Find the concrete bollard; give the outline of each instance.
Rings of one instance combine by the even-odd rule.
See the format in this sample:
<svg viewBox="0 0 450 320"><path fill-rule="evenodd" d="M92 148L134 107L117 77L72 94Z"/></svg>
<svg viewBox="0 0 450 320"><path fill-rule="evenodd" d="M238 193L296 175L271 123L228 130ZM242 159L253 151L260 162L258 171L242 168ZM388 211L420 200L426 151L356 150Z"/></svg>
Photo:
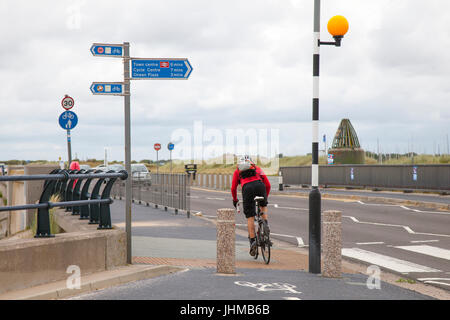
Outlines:
<svg viewBox="0 0 450 320"><path fill-rule="evenodd" d="M227 208L217 209L217 257L216 261L217 267L217 273L230 274L235 274L235 210Z"/></svg>
<svg viewBox="0 0 450 320"><path fill-rule="evenodd" d="M324 238L323 251L323 270L322 274L324 277L335 278L341 278L341 266L342 258L341 254L342 246L342 238L341 215L341 211L336 211L331 210L323 212L323 234Z"/></svg>

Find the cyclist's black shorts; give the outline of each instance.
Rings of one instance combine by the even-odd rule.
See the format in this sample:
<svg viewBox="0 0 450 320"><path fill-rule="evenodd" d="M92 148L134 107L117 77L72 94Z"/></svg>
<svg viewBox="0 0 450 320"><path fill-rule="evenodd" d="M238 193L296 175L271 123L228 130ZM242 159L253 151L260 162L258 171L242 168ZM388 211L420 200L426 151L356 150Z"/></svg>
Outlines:
<svg viewBox="0 0 450 320"><path fill-rule="evenodd" d="M261 180L257 180L245 184L242 189L243 203L243 207L246 218L254 217L256 214L254 197L259 196L264 197L264 200L260 201L260 207L266 207L268 203L267 198L266 189L264 184Z"/></svg>

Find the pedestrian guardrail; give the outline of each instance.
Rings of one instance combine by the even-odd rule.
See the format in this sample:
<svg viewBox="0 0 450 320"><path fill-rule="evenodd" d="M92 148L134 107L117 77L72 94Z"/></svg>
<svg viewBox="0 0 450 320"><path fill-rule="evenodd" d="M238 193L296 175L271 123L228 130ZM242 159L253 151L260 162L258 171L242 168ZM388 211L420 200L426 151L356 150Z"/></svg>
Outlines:
<svg viewBox="0 0 450 320"><path fill-rule="evenodd" d="M0 211L12 211L34 209L38 209L37 214L37 228L35 237L40 238L53 237L50 230L50 222L49 209L57 207L66 208L66 211L71 211L73 215L79 215L81 219L89 219L89 224L99 224L98 229L112 229L110 210L110 205L113 201L110 197L112 187L118 178L125 181L128 177L128 173L123 170L119 172L113 171L104 172L99 170L67 170L55 169L50 174L30 175L0 176L0 182L5 181L21 181L44 180L43 191L37 204L30 204L0 207ZM55 194L60 196L63 201L59 202L50 202L50 197ZM91 192L89 192L91 181L97 180ZM102 192L100 191L103 184Z"/></svg>
<svg viewBox="0 0 450 320"><path fill-rule="evenodd" d="M167 211L168 208L173 208L177 214L179 210L186 211L188 219L190 216L190 191L191 177L187 174L159 174L150 174L148 178L133 177L132 182L132 198L134 202L141 203L154 204L156 207L161 206ZM125 185L122 181L118 181L113 185L112 195L121 199L125 197Z"/></svg>

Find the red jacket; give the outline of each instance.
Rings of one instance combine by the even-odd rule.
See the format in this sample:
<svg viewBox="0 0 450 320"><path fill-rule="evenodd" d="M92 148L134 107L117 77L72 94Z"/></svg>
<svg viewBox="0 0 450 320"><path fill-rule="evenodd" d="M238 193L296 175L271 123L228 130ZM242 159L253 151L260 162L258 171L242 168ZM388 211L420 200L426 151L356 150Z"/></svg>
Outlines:
<svg viewBox="0 0 450 320"><path fill-rule="evenodd" d="M234 201L237 201L237 187L240 183L242 187L247 183L258 180L262 180L265 186L267 195L268 197L271 187L270 183L264 172L260 168L256 166L256 175L252 177L241 179L239 175L239 171L240 170L236 169L233 175L231 190L232 196Z"/></svg>

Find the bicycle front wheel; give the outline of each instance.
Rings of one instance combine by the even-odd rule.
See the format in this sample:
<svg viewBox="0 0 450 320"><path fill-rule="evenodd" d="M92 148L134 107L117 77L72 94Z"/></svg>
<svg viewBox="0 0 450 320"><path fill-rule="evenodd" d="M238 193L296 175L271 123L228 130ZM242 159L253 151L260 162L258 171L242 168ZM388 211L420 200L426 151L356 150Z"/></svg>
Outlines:
<svg viewBox="0 0 450 320"><path fill-rule="evenodd" d="M259 230L258 232L260 236L260 248L262 257L266 264L269 264L271 255L271 248L269 235L267 225L265 221L263 221L259 226Z"/></svg>

